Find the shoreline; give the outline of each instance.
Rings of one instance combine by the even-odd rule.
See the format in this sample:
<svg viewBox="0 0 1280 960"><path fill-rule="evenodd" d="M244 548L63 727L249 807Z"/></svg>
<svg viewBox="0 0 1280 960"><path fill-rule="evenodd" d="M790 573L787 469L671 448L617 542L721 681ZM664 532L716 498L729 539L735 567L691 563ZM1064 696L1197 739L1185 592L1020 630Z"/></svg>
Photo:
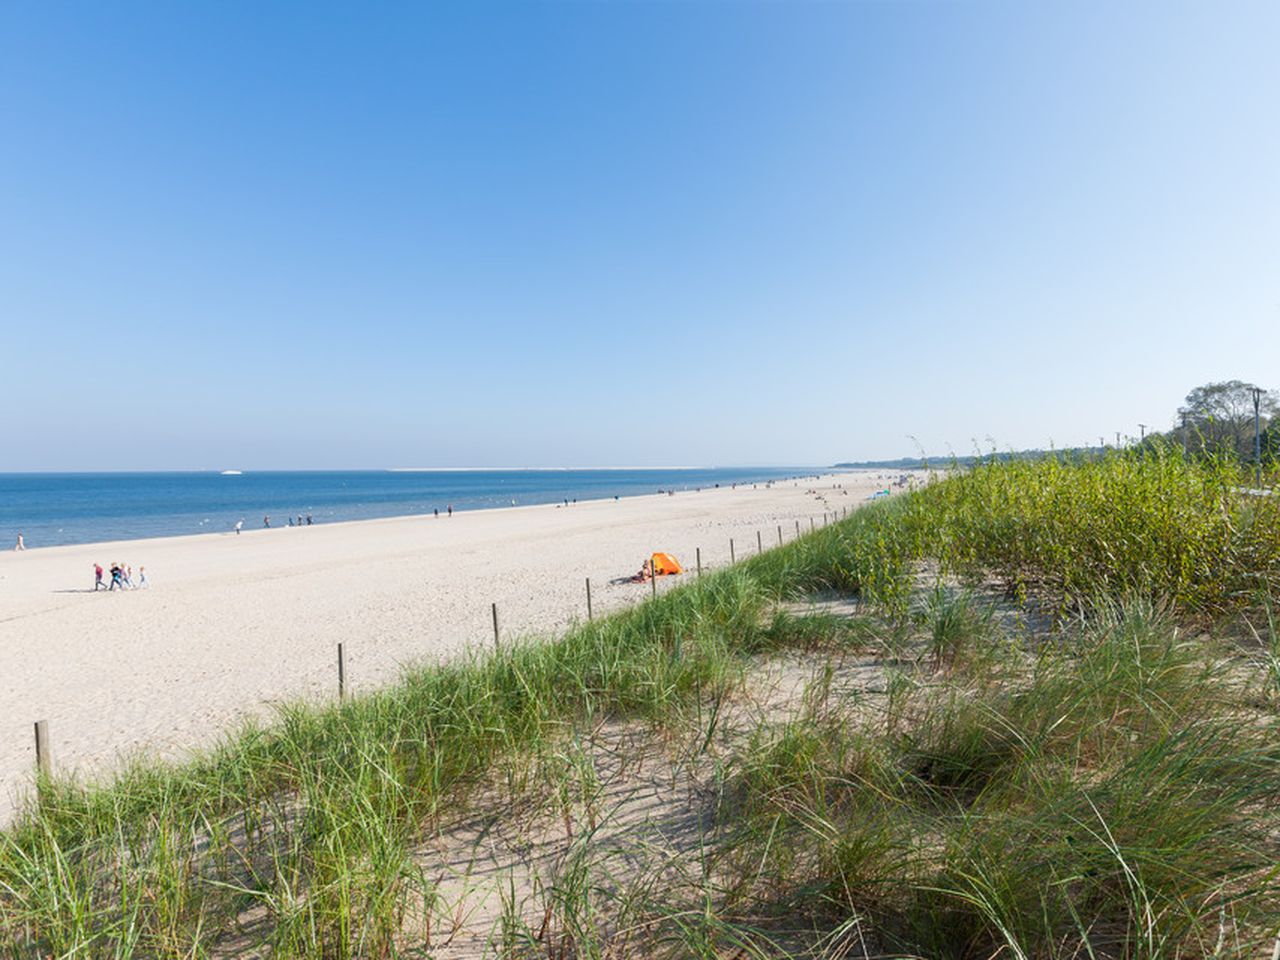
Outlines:
<svg viewBox="0 0 1280 960"><path fill-rule="evenodd" d="M752 468L708 468L693 467L490 468L390 468L362 471L251 471L252 475L260 476L274 474L293 476L312 474L345 474L374 476L388 474L543 473L578 472L605 473L612 471L641 472L670 472ZM170 533L156 533L133 537L112 537L45 544L27 544L21 552L43 551L64 547L93 546L106 547L131 542L206 537L234 533L233 525L216 530L192 532L188 530ZM809 480L822 476L864 472L842 469L821 472L737 479L714 480L705 485L673 488L675 493L690 493L736 486L787 483ZM113 473L89 473L75 472L4 474L0 477L36 477L151 476L216 477L222 475L217 471L121 471ZM562 497L525 503L475 504L465 501L453 511L458 514L532 507L565 505ZM323 517L311 526L318 526L435 516L423 507L421 512L413 511L373 516L355 516L333 519ZM598 488L589 495L570 500L573 504L651 496L666 496L667 490L652 490L624 492L613 495L599 494ZM311 514L334 509L338 504L322 504L318 506L284 508L267 504L264 511L271 516L281 516L287 521L297 512ZM16 531L28 531L41 525L34 520L10 519L9 524ZM249 508L231 510L229 516L256 516L264 507L261 503ZM221 512L222 507L203 507L196 514ZM268 529L255 524L245 527L244 533ZM175 512L172 517L179 518L183 513ZM764 470L789 468L757 468ZM267 494L265 499L278 494ZM541 491L532 497L542 496ZM442 500L449 501L447 494Z"/></svg>
<svg viewBox="0 0 1280 960"><path fill-rule="evenodd" d="M692 577L698 550L706 570L726 566L734 538L738 560L756 552L758 531L765 547L776 546L779 527L787 542L829 513L860 507L884 472L827 473L822 478L584 501L570 506L542 504L454 512L453 517L420 514L313 525L56 546L0 555L0 819L7 819L14 796L29 788L34 764L33 721L48 720L55 768L96 778L130 757L171 759L210 745L244 720L269 718L282 702L330 700L336 693L335 644L345 643L349 690L366 691L396 679L408 664L437 662L493 642L491 603L499 604L504 636L550 636L586 615L584 578L591 578L594 613L603 615L650 596L651 586L623 582L653 550L674 553ZM97 596L91 587L93 555L146 566L150 588ZM659 580L660 591L682 581L674 577Z"/></svg>

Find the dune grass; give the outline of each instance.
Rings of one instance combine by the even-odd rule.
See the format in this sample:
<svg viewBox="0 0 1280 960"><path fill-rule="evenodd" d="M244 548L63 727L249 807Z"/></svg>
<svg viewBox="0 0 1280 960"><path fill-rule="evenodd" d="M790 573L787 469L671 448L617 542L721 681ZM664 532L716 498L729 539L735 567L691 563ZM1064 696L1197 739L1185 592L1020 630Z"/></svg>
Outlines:
<svg viewBox="0 0 1280 960"><path fill-rule="evenodd" d="M1245 497L1239 491L1252 483L1248 470L1232 459L1190 460L1174 447L1158 445L1138 455L1112 452L1101 458L1051 458L985 464L930 487L918 500L916 515L925 554L937 557L947 570L974 578L997 577L1014 593L1053 600L1064 610L1077 608L1100 596L1113 597L1137 593L1176 602L1183 611L1219 615L1274 592L1280 580L1280 497Z"/></svg>
<svg viewBox="0 0 1280 960"><path fill-rule="evenodd" d="M1204 644L1184 637L1166 614L1137 599L1097 613L1044 652L991 674L958 670L911 686L894 730L858 703L829 703L778 730L762 729L739 757L727 823L735 824L725 842L737 910L811 913L833 930L854 916L890 949L927 957L1254 956L1273 941L1280 902L1276 801L1280 796L1280 753L1276 715L1252 710Z"/></svg>
<svg viewBox="0 0 1280 960"><path fill-rule="evenodd" d="M706 856L705 903L691 907L651 890L642 927L653 935L630 955L715 955L728 942L750 952L763 941L735 917L804 916L836 952L851 931L923 956L1129 957L1244 956L1267 938L1266 917L1280 909L1274 890L1280 763L1274 730L1280 687L1273 602L1280 566L1280 503L1236 495L1240 468L1224 460L1197 464L1165 451L1073 463L1054 460L984 465L883 503L607 618L440 667L411 670L396 685L337 704L288 706L273 723L247 727L186 764L135 765L106 784L46 781L0 840L0 942L13 957L217 957L255 950L274 957L358 958L429 955L435 883L417 853L435 825L495 785L513 796L532 790L533 771L564 769L565 784L585 778L565 744L603 718L630 718L663 728L707 725L700 749L710 746L721 700L737 691L755 659L785 651L820 660L851 647L884 651L888 672L877 698L820 696L784 727L765 724L726 762L721 823ZM1013 634L993 618L983 586L993 580L1056 611L1065 626L1050 638ZM581 849L556 911L579 927L569 956L606 955L587 929L603 922L590 883L591 850ZM1182 625L1243 617L1258 628L1249 654L1187 632ZM861 616L791 612L783 605L829 590L857 597ZM537 940L511 915L509 955L535 954Z"/></svg>
<svg viewBox="0 0 1280 960"><path fill-rule="evenodd" d="M244 729L211 754L186 765L135 766L107 786L83 786L67 781L42 782L37 799L0 838L0 931L31 956L201 956L226 931L226 918L257 909L268 945L288 956L363 957L389 952L414 904L430 899L429 882L412 866L411 849L443 805L453 803L502 756L543 751L561 739L576 720L612 712L660 721L679 703L730 684L740 668L735 650L750 649L759 633L766 593L741 572L731 571L698 581L619 615L579 627L552 641L523 643L454 665L408 672L398 685L335 706L290 706L271 727Z"/></svg>

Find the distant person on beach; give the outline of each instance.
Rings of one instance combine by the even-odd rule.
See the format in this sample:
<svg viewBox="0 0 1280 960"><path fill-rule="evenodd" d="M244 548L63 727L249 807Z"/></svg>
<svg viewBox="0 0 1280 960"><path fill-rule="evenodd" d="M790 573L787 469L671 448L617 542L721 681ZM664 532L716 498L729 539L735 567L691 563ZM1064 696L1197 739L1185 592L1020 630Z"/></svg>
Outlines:
<svg viewBox="0 0 1280 960"><path fill-rule="evenodd" d="M312 515L307 513L306 518L306 525L309 526L313 524Z"/></svg>
<svg viewBox="0 0 1280 960"><path fill-rule="evenodd" d="M450 505L447 505L447 512L449 517L451 517L453 512L452 504L448 504Z"/></svg>
<svg viewBox="0 0 1280 960"><path fill-rule="evenodd" d="M439 514L438 506L437 508L433 508L435 518L438 518Z"/></svg>
<svg viewBox="0 0 1280 960"><path fill-rule="evenodd" d="M145 572L145 567L140 565L139 572L139 578L138 588L140 589L149 587L149 582Z"/></svg>
<svg viewBox="0 0 1280 960"><path fill-rule="evenodd" d="M269 516L264 516L263 523L264 528L270 528L270 520Z"/></svg>
<svg viewBox="0 0 1280 960"><path fill-rule="evenodd" d="M288 526L292 528L295 524L292 516L291 516L287 518Z"/></svg>
<svg viewBox="0 0 1280 960"><path fill-rule="evenodd" d="M132 579L132 570L131 566L124 566L122 570L122 579L124 587L133 590L134 586Z"/></svg>
<svg viewBox="0 0 1280 960"><path fill-rule="evenodd" d="M15 547L15 551L25 551L25 545L22 533L18 533Z"/></svg>
<svg viewBox="0 0 1280 960"><path fill-rule="evenodd" d="M104 571L101 565L97 563L94 564L95 576L95 580L94 593L101 589L106 589L106 585L103 581Z"/></svg>
<svg viewBox="0 0 1280 960"><path fill-rule="evenodd" d="M124 586L122 580L122 571L118 563L113 562L110 571L111 576L110 585L108 588L108 593L117 589L123 590Z"/></svg>
<svg viewBox="0 0 1280 960"><path fill-rule="evenodd" d="M303 525L303 520L302 515L298 515L297 518L297 523L296 525L300 527Z"/></svg>
<svg viewBox="0 0 1280 960"><path fill-rule="evenodd" d="M239 536L245 520L241 519L236 522L234 526L235 533Z"/></svg>

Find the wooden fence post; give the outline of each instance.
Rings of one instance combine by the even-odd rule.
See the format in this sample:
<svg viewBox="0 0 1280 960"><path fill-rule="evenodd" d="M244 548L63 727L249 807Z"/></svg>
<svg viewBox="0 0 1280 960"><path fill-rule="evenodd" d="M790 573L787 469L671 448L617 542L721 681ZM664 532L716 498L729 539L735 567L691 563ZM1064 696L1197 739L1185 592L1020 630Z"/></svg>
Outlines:
<svg viewBox="0 0 1280 960"><path fill-rule="evenodd" d="M729 545L730 543L731 560L731 564L736 563L734 544L733 538L730 538Z"/></svg>
<svg viewBox="0 0 1280 960"><path fill-rule="evenodd" d="M37 767L40 774L46 777L52 775L52 757L49 742L48 723L44 720L34 722L35 743Z"/></svg>
<svg viewBox="0 0 1280 960"><path fill-rule="evenodd" d="M593 618L590 577L585 578L586 588L586 596L588 620L591 621Z"/></svg>
<svg viewBox="0 0 1280 960"><path fill-rule="evenodd" d="M699 546L696 550L696 558L697 574L700 578L702 574L701 551Z"/></svg>
<svg viewBox="0 0 1280 960"><path fill-rule="evenodd" d="M762 552L762 538L761 533L758 529L757 534L757 538L758 554Z"/></svg>
<svg viewBox="0 0 1280 960"><path fill-rule="evenodd" d="M339 643L337 649L338 687L339 697L341 701L345 696L345 668L344 647L343 643Z"/></svg>
<svg viewBox="0 0 1280 960"><path fill-rule="evenodd" d="M777 527L778 543L780 547L783 543L783 539L782 528L780 524Z"/></svg>
<svg viewBox="0 0 1280 960"><path fill-rule="evenodd" d="M495 601L491 604L492 618L495 645L495 649L500 649L500 633L498 609Z"/></svg>

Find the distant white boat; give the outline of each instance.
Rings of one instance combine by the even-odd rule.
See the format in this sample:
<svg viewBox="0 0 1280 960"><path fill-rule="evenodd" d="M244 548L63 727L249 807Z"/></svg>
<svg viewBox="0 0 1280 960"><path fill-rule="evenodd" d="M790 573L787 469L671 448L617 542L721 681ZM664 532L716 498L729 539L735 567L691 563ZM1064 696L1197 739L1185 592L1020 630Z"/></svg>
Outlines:
<svg viewBox="0 0 1280 960"><path fill-rule="evenodd" d="M225 470L221 471L221 475L226 476L238 476L242 475L242 471L238 470Z"/></svg>

